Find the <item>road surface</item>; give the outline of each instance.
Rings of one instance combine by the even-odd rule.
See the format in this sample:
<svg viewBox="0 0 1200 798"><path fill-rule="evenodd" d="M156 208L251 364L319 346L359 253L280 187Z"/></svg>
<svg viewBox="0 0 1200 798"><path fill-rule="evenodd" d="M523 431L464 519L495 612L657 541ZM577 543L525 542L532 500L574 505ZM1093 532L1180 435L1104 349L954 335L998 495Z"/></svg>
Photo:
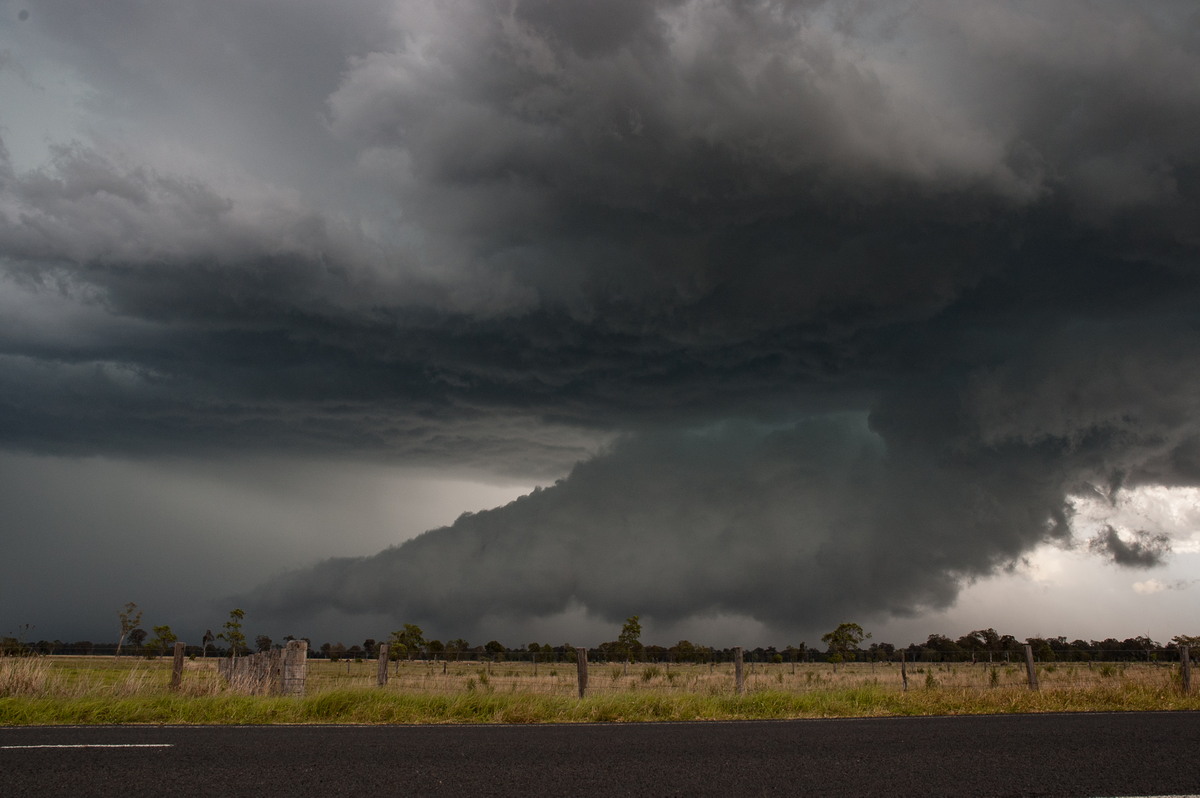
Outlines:
<svg viewBox="0 0 1200 798"><path fill-rule="evenodd" d="M607 725L480 726L47 727L0 728L0 796L123 796L177 794L279 796L335 795L524 796L800 796L1128 796L1200 794L1200 714L1187 712Z"/></svg>

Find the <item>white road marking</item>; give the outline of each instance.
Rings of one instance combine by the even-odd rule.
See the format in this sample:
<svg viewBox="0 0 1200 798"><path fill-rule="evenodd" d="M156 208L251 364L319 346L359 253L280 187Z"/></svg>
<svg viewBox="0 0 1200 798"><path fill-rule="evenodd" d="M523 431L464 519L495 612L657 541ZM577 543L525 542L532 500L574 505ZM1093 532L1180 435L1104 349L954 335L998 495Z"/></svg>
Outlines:
<svg viewBox="0 0 1200 798"><path fill-rule="evenodd" d="M8 745L0 746L0 750L39 749L75 749L98 748L160 748L173 747L173 744L160 744L53 744L31 745Z"/></svg>

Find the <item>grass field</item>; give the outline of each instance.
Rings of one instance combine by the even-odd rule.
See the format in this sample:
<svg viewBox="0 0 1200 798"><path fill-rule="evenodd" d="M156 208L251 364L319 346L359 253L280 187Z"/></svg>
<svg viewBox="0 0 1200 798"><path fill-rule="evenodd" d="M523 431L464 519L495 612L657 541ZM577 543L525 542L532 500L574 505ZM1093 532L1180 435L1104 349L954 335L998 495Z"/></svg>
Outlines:
<svg viewBox="0 0 1200 798"><path fill-rule="evenodd" d="M712 665L591 664L587 698L578 699L575 664L401 662L390 667L387 687L377 687L375 662L309 660L306 697L246 696L229 687L216 672L216 659L186 661L182 690L169 690L171 660L65 656L0 659L0 725L115 723L384 723L601 722L1082 711L1200 710L1200 695L1181 693L1178 664L1040 663L1038 692L1029 691L1023 664L909 664L909 689L904 691L898 664L783 664L746 664L746 694L735 694L732 663Z"/></svg>

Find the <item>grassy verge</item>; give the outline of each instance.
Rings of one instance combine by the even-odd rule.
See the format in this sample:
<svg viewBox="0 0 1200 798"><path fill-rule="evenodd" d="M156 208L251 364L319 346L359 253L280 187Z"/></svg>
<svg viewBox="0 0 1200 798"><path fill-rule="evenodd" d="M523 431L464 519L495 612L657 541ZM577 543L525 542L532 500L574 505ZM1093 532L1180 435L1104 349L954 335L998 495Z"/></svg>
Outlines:
<svg viewBox="0 0 1200 798"><path fill-rule="evenodd" d="M744 695L695 695L646 691L600 695L579 700L565 696L502 694L421 695L360 688L336 689L298 699L223 694L203 696L171 695L46 697L17 695L0 699L0 725L113 724L188 724L357 723L361 724L625 722L944 715L1055 712L1159 710L1200 710L1200 699L1169 690L1128 685L1077 690L1031 692L1011 689L988 691L925 690L899 694L868 687L797 694L764 690Z"/></svg>
<svg viewBox="0 0 1200 798"><path fill-rule="evenodd" d="M1016 684L995 684L989 671L941 670L923 686L904 692L869 666L826 673L798 674L793 684L769 671L745 695L735 695L726 680L702 685L700 676L721 674L705 667L672 678L614 675L610 685L579 701L568 678L559 686L557 676L494 672L490 680L483 671L466 672L451 685L443 684L437 671L414 665L408 684L398 679L384 689L349 680L345 667L316 669L308 697L245 696L227 688L205 664L194 665L181 692L167 690L168 674L161 667L126 659L106 667L94 663L0 660L0 725L127 724L297 724L330 723L385 724L631 722L1157 710L1200 710L1200 694L1183 695L1170 668L1142 668L1083 680L1083 672L1047 674L1062 680L1035 692Z"/></svg>

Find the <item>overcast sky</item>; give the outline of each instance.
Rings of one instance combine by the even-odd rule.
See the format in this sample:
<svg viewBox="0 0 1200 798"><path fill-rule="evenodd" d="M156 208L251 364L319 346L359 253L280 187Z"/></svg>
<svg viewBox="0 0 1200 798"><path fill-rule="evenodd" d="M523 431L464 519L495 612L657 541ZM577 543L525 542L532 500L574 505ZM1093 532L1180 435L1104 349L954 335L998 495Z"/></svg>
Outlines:
<svg viewBox="0 0 1200 798"><path fill-rule="evenodd" d="M129 600L191 641L242 606L250 632L358 642L416 621L434 638L590 644L614 638L625 616L641 614L648 643L811 644L840 621L855 621L894 644L991 626L1009 634L1097 638L1200 633L1200 15L1195 3L743 0L55 0L0 0L0 635L32 624L31 638L115 640L117 610Z"/></svg>

